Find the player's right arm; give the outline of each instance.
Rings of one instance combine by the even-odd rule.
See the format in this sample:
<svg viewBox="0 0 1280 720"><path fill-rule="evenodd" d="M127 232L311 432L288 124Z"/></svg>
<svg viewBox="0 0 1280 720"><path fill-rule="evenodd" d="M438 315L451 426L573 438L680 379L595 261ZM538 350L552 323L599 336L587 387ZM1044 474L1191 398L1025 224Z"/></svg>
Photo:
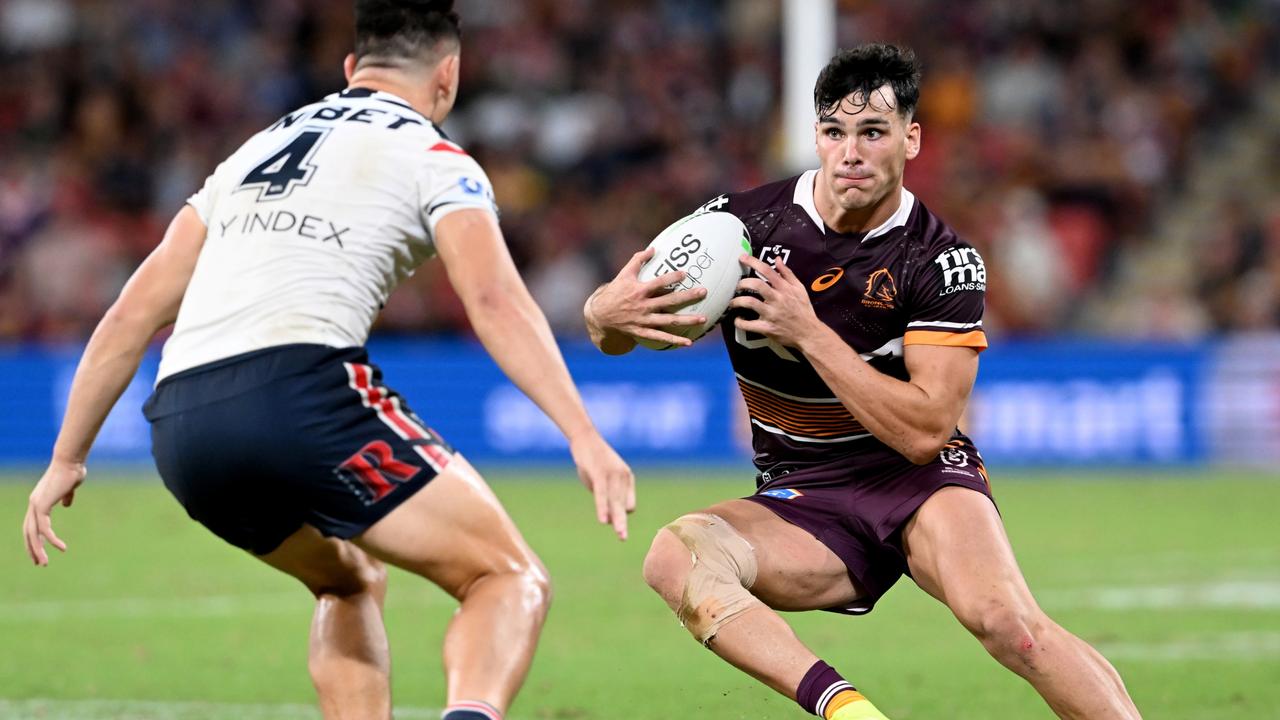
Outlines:
<svg viewBox="0 0 1280 720"><path fill-rule="evenodd" d="M596 347L606 354L618 355L630 352L642 338L684 347L691 345L693 340L664 331L666 327L700 325L706 321L703 316L675 314L677 309L705 297L706 289L701 286L671 293L668 288L684 279L684 271L674 271L643 282L638 277L641 266L653 256L654 249L648 248L634 254L613 280L597 289L584 304L584 317L590 339Z"/></svg>
<svg viewBox="0 0 1280 720"><path fill-rule="evenodd" d="M47 565L46 540L64 552L66 547L51 528L50 514L55 504L71 505L75 491L86 475L85 461L94 440L107 415L134 376L149 343L157 331L173 323L206 236L206 227L195 210L188 204L173 219L161 243L137 269L96 328L75 372L66 411L48 468L31 493L23 527L27 552L36 565Z"/></svg>
<svg viewBox="0 0 1280 720"><path fill-rule="evenodd" d="M568 440L581 479L594 495L598 521L611 524L620 538L627 538L627 514L635 508L634 477L629 467L603 439L589 417L556 344L547 320L527 289L512 260L493 213L483 208L459 209L437 220L434 233L435 247L445 266L451 284L461 299L476 335L505 374L556 423Z"/></svg>

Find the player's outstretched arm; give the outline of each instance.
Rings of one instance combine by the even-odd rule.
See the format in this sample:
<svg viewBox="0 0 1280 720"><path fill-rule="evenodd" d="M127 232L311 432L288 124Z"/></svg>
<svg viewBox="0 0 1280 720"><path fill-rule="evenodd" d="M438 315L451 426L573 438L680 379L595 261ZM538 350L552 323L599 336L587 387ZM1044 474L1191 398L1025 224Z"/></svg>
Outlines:
<svg viewBox="0 0 1280 720"><path fill-rule="evenodd" d="M74 376L66 411L48 468L31 493L23 527L27 552L36 565L48 565L45 540L64 552L67 547L52 530L50 515L55 504L72 505L75 491L86 475L85 460L102 423L132 378L153 335L175 319L205 238L206 228L193 208L185 206L171 223L162 242L133 274L118 298L99 323L87 345Z"/></svg>
<svg viewBox="0 0 1280 720"><path fill-rule="evenodd" d="M775 267L745 255L741 261L758 274L740 281L738 288L755 294L735 297L729 306L757 312L758 320L735 319L736 328L761 333L783 345L798 348L838 398L871 433L918 465L932 461L951 437L973 387L978 367L978 353L972 348L923 345L908 345L903 352L910 380L903 381L877 371L864 361L839 335L816 316L803 283L783 263Z"/></svg>
<svg viewBox="0 0 1280 720"><path fill-rule="evenodd" d="M556 423L567 439L581 479L594 495L598 521L610 524L621 539L627 537L627 514L635 508L634 477L629 467L602 438L587 413L542 311L531 297L512 260L494 216L487 211L464 209L445 216L436 224L435 243L451 283L463 303L475 333L505 374Z"/></svg>
<svg viewBox="0 0 1280 720"><path fill-rule="evenodd" d="M641 266L654 255L654 248L646 248L632 256L613 280L597 289L584 304L584 317L591 341L604 353L614 355L629 353L641 338L684 347L693 344L691 339L663 331L666 327L700 325L706 321L704 316L675 314L677 309L705 297L706 289L701 286L671 293L668 288L684 279L684 271L672 271L642 283L638 277Z"/></svg>

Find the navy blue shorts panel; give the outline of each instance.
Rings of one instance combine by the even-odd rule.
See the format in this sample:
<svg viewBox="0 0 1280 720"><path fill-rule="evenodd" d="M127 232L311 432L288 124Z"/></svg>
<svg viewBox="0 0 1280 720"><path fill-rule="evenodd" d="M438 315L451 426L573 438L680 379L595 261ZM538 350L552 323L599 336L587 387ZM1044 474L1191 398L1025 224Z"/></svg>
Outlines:
<svg viewBox="0 0 1280 720"><path fill-rule="evenodd" d="M161 478L191 517L231 544L261 555L269 552L306 523L328 536L351 538L374 524L436 476L449 461L453 450L411 411L400 396L382 384L380 371L370 364L363 348L340 349L311 345L290 345L249 353L188 370L161 381L143 409L152 429L152 450Z"/></svg>
<svg viewBox="0 0 1280 720"><path fill-rule="evenodd" d="M868 613L901 576L910 574L901 537L902 528L926 500L944 486L968 487L993 499L987 476L979 453L968 438L958 433L931 464L915 465L887 447L830 463L772 475L770 480L760 483L755 495L744 498L765 506L783 519L809 532L838 556L847 567L850 577L867 594L854 605L829 610L854 614Z"/></svg>

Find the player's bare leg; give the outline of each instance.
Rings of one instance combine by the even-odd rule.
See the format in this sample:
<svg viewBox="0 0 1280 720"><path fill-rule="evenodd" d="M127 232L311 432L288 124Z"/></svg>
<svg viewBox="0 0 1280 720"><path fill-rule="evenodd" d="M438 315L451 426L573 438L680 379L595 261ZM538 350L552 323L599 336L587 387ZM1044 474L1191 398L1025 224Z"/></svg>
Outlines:
<svg viewBox="0 0 1280 720"><path fill-rule="evenodd" d="M386 574L382 564L351 543L339 539L323 537L315 528L304 526L261 560L301 580L317 598L311 629L308 666L325 720L389 719L391 715L389 649L382 618L382 609L386 588Z"/></svg>
<svg viewBox="0 0 1280 720"><path fill-rule="evenodd" d="M989 499L974 491L957 487L943 488L926 501L904 529L904 546L916 584L944 603L998 661L1030 682L1060 718L1093 720L1141 718L1115 669L1094 649L1049 619L1035 602L1018 567L999 516Z"/></svg>
<svg viewBox="0 0 1280 720"><path fill-rule="evenodd" d="M354 541L377 558L430 579L462 603L447 631L444 647L448 703L484 702L503 714L526 676L550 602L550 582L545 569L482 478L460 455L454 455L444 472Z"/></svg>
<svg viewBox="0 0 1280 720"><path fill-rule="evenodd" d="M749 591L758 601L716 629L707 646L720 657L788 698L799 701L797 690L819 658L803 643L775 610L791 611L820 609L854 601L859 593L838 557L807 532L783 520L759 504L744 500L730 500L702 512L725 520L753 549L758 570ZM662 529L655 538L644 564L645 580L679 616L688 599L689 578L695 564L688 544L669 528ZM882 717L867 702L868 717Z"/></svg>

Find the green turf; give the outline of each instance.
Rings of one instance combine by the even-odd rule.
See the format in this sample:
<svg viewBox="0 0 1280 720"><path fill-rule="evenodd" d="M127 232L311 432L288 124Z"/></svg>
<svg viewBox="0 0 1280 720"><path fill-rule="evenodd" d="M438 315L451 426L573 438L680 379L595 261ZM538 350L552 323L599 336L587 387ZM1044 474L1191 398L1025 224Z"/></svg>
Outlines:
<svg viewBox="0 0 1280 720"><path fill-rule="evenodd" d="M55 512L56 527L71 548L48 568L34 569L24 559L18 528L30 478L0 484L0 506L10 541L0 558L0 718L202 718L316 718L304 665L310 598L292 582L224 545L190 522L154 479L89 483L73 507ZM1015 548L1034 591L1055 618L1113 658L1147 719L1280 718L1280 536L1273 516L1280 505L1280 480L1236 474L1232 476L1000 480L996 489ZM587 493L570 481L494 475L495 489L553 573L557 597L530 677L510 716L514 719L803 718L801 710L730 668L690 639L640 579L641 558L655 529L676 515L743 492L749 481L700 471L683 478L670 473L644 473L631 541L622 545L592 521ZM1029 687L994 663L943 608L904 580L864 619L817 613L788 615L800 635L897 720L929 718L1017 720L1052 717ZM387 615L395 660L395 694L407 717L430 717L443 698L439 646L453 605L417 577L393 575Z"/></svg>

